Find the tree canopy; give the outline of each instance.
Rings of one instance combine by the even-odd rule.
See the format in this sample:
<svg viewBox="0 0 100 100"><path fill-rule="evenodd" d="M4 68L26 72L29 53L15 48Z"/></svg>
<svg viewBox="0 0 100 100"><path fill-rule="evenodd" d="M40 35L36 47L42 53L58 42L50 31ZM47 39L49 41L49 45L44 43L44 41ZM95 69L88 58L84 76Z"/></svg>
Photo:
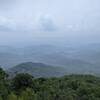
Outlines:
<svg viewBox="0 0 100 100"><path fill-rule="evenodd" d="M21 73L16 75L13 79L6 78L5 79L6 75L5 71L1 68L0 71L0 100L100 100L100 78L98 77L93 76L89 75L69 75L61 77L56 77L46 78L40 77L42 78L35 78L29 74L27 73Z"/></svg>

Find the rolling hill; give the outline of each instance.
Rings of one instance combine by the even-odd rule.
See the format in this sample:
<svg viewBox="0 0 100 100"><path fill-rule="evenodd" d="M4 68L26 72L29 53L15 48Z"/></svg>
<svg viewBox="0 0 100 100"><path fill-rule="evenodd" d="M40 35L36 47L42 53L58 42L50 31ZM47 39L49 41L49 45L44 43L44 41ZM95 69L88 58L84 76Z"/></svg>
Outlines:
<svg viewBox="0 0 100 100"><path fill-rule="evenodd" d="M100 44L90 45L90 44L78 46L68 45L51 45L47 44L49 45L34 45L17 48L6 46L0 46L0 64L3 68L7 70L8 69L23 62L40 62L48 65L55 66L59 66L59 68L63 69L64 67L64 72L65 70L68 74L72 73L77 74L83 73L82 74L86 73L85 74L89 73L89 74L93 73L95 74L99 74L100 70L100 66L99 68L100 62L99 64L100 58Z"/></svg>
<svg viewBox="0 0 100 100"><path fill-rule="evenodd" d="M65 72L63 68L55 67L41 63L37 63L27 62L26 63L22 63L17 65L13 67L8 69L7 72L12 78L13 75L14 77L16 73L29 73L33 75L35 77L44 77L59 76L64 75L64 71Z"/></svg>

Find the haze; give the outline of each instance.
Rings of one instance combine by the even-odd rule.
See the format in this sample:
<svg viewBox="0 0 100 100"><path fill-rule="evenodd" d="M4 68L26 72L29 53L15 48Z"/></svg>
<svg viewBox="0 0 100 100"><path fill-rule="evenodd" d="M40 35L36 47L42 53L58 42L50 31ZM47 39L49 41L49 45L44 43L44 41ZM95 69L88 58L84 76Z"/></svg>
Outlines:
<svg viewBox="0 0 100 100"><path fill-rule="evenodd" d="M64 40L76 41L81 42L86 42L84 41L91 42L89 41L95 42L99 42L99 40L100 34L99 36L100 28L99 30L100 22L100 5L99 7L100 1L98 0L6 0L0 0L0 45L4 45L20 43L30 43L34 42L34 39L37 42L46 41L49 39L50 41L55 40L55 41ZM79 37L81 38L79 41Z"/></svg>

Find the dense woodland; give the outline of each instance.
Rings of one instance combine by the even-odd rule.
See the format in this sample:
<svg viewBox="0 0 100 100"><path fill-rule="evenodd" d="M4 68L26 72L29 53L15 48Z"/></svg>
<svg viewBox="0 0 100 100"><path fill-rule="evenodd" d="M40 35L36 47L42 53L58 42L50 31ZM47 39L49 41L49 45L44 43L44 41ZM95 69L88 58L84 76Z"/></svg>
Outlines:
<svg viewBox="0 0 100 100"><path fill-rule="evenodd" d="M69 75L61 77L53 77L45 78L39 77L41 78L36 78L27 73L21 73L17 74L14 78L10 79L8 74L7 76L6 72L1 68L0 69L0 100L100 100L100 78L98 77L93 76L89 75Z"/></svg>

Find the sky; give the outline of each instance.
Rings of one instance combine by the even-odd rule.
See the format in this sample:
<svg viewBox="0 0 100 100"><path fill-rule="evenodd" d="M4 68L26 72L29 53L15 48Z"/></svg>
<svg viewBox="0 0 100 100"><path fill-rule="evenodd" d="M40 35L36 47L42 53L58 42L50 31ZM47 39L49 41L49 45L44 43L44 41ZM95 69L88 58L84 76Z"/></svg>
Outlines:
<svg viewBox="0 0 100 100"><path fill-rule="evenodd" d="M94 38L94 40L99 40L100 34L100 0L0 0L0 44L7 44L15 42L20 42L36 40L45 39L47 40L51 38L52 39L57 39L62 38L67 39L69 36L70 38L71 39L79 39L77 38L81 36L81 37L85 36L86 39L91 38L91 42Z"/></svg>

